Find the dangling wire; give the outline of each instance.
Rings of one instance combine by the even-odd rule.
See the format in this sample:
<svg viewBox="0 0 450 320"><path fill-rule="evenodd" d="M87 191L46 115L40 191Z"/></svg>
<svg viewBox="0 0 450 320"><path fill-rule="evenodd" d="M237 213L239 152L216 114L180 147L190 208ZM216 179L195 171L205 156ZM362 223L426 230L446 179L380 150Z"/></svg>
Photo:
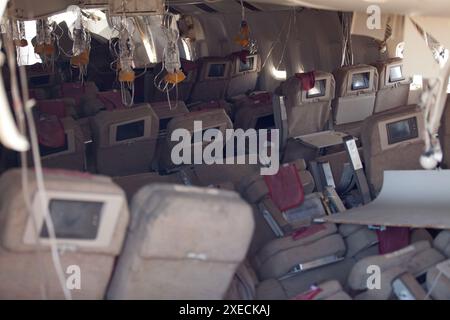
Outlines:
<svg viewBox="0 0 450 320"><path fill-rule="evenodd" d="M341 66L344 66L353 65L354 61L354 60L351 37L351 23L352 15L353 14L344 12L345 13L341 13L342 34L343 40Z"/></svg>
<svg viewBox="0 0 450 320"><path fill-rule="evenodd" d="M20 131L25 135L25 117L29 126L29 131L36 177L41 206L40 211L48 228L51 254L52 260L59 283L66 299L71 299L71 294L66 285L64 274L58 250L53 222L46 204L47 200L40 159L38 141L31 107L35 101L26 100L24 104L20 97L18 85L14 52L11 45L6 45L6 50L8 54L8 62L10 70L12 95L14 108L19 125ZM28 174L26 164L26 160L22 164L22 182L26 208L33 221L37 247L37 253L39 256L41 242L38 235L37 226L34 215L31 209L31 195L28 190ZM25 73L25 69L23 66L19 68L21 80L22 90L25 99L28 95L27 78ZM47 297L45 286L41 286L43 299ZM41 271L47 281L46 269L41 264ZM21 155L22 160L26 157L23 149ZM41 255L40 262L43 263Z"/></svg>

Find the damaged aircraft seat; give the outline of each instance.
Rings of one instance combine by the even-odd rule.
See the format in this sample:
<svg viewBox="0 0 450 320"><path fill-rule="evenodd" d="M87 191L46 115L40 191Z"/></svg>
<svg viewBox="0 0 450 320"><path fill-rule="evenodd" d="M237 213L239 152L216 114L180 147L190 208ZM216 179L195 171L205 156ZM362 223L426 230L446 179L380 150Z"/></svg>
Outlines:
<svg viewBox="0 0 450 320"><path fill-rule="evenodd" d="M61 80L59 74L53 71L46 67L41 63L37 63L32 65L26 66L26 70L29 88L34 89L39 88L48 90L52 87L58 84Z"/></svg>
<svg viewBox="0 0 450 320"><path fill-rule="evenodd" d="M340 283L336 280L326 281L317 285L305 292L299 291L290 291L283 287L283 281L272 279L266 280L259 283L258 278L248 262L244 261L239 267L231 283L225 298L227 300L285 300L289 299L296 300L320 300L324 299L331 300L347 300L351 298L344 292Z"/></svg>
<svg viewBox="0 0 450 320"><path fill-rule="evenodd" d="M431 246L430 242L426 241L420 241L399 250L387 254L367 257L357 262L350 272L348 279L348 287L356 293L355 299L364 300L386 300L392 297L393 293L392 285L392 281L400 275L406 272L410 273L416 278L425 274L431 267L446 259L440 252ZM370 266L378 266L380 269L380 289L375 290L371 290L367 287L370 282L368 279L373 273L368 272Z"/></svg>
<svg viewBox="0 0 450 320"><path fill-rule="evenodd" d="M181 63L181 68L186 77L182 82L178 83L177 87L175 87L169 91L169 95L170 99L176 101L176 100L181 101L187 102L189 100L192 90L197 78L198 62L191 61L184 59L180 59ZM152 106L154 102L168 101L167 92L158 90L154 84L156 76L156 82L163 78L167 73L164 69L162 72L162 64L158 63L153 69L153 71L148 78L148 83L145 88L145 90L151 90L146 95L148 94L148 99L144 101L152 102Z"/></svg>
<svg viewBox="0 0 450 320"><path fill-rule="evenodd" d="M132 219L122 253L118 261L108 292L108 299L220 299L224 297L239 264L244 260L254 228L254 223L250 207L235 192L162 184L154 184L145 187L137 193L132 202Z"/></svg>
<svg viewBox="0 0 450 320"><path fill-rule="evenodd" d="M28 90L30 99L35 99L36 101L41 100L45 100L50 98L48 90L47 90L43 88L33 88L35 89L30 89ZM9 93L8 91L8 95L10 95Z"/></svg>
<svg viewBox="0 0 450 320"><path fill-rule="evenodd" d="M238 191L241 181L246 177L256 175L260 175L260 170L261 168L259 164L238 164L235 156L229 162L234 164L227 164L228 158L224 158L224 164L199 164L194 166L193 170L196 177L201 186L220 185L227 182L232 184L234 189Z"/></svg>
<svg viewBox="0 0 450 320"><path fill-rule="evenodd" d="M281 131L280 136L286 139L280 144L285 147L283 161L288 162L299 158L312 159L317 155L317 150L309 147L294 139L295 137L318 132L328 129L331 115L331 102L335 95L335 81L333 75L329 73L317 71L306 73L299 73L285 81L280 87L280 93L284 98L284 106L276 103L274 108L276 127Z"/></svg>
<svg viewBox="0 0 450 320"><path fill-rule="evenodd" d="M333 72L336 83L336 92L335 97L332 103L334 130L347 133L356 137L360 137L362 121L373 114L378 83L378 73L375 67L367 65L354 65L352 66L345 66L338 69Z"/></svg>
<svg viewBox="0 0 450 320"><path fill-rule="evenodd" d="M107 111L111 111L119 109L124 109L128 107L122 103L122 93L118 90L111 90L109 91L96 92L95 97L91 96L84 96L80 98L79 113L81 117L88 117L95 116L98 112L106 110ZM127 101L129 101L130 97L129 93L127 91Z"/></svg>
<svg viewBox="0 0 450 320"><path fill-rule="evenodd" d="M157 138L159 127L158 118L150 105L144 104L125 109L119 109L112 111L102 111L95 116L91 118L91 125L93 137L94 153L95 160L98 173L114 176L122 176L150 171L151 163L154 157Z"/></svg>
<svg viewBox="0 0 450 320"><path fill-rule="evenodd" d="M77 122L71 117L59 118L55 115L50 115L42 113L36 118L36 126L42 165L43 167L52 168L57 168L81 171L85 171L85 151L84 136L81 128ZM29 151L28 157L31 166L32 164L32 155Z"/></svg>
<svg viewBox="0 0 450 320"><path fill-rule="evenodd" d="M168 171L178 166L172 162L171 157L172 148L176 145L180 143L180 136L178 141L171 141L172 133L177 129L185 129L191 134L192 140L188 143L191 147L191 163L194 164L194 146L200 144L204 147L210 143L202 140L194 142L194 122L198 121L201 122L203 132L198 132L202 137L205 130L212 129L216 129L220 131L224 138L223 144L225 145L226 130L234 127L229 117L223 109L212 109L214 110L206 111L192 112L172 118L167 126L167 133L165 146L161 151L161 156L159 165L159 169Z"/></svg>
<svg viewBox="0 0 450 320"><path fill-rule="evenodd" d="M351 300L351 298L343 289L340 283L336 280L327 281L322 283L318 285L314 285L311 289L294 297L290 300Z"/></svg>
<svg viewBox="0 0 450 320"><path fill-rule="evenodd" d="M251 261L260 279L265 280L273 278L288 281L294 279L298 290L305 290L311 285L318 282L336 279L344 282L343 276L349 272L352 265L360 259L377 253L377 245L378 241L376 233L366 227L353 225L337 227L333 224L314 224L298 229L290 235L270 241L260 249Z"/></svg>
<svg viewBox="0 0 450 320"><path fill-rule="evenodd" d="M69 98L73 99L75 103L75 107L77 112L80 117L82 116L82 110L80 110L80 105L82 97L83 100L90 99L95 99L98 89L94 82L86 82L82 84L77 82L78 83L63 83L56 88L55 96L62 98Z"/></svg>
<svg viewBox="0 0 450 320"><path fill-rule="evenodd" d="M231 60L231 78L227 90L226 97L232 99L241 95L249 94L255 90L257 85L258 75L261 69L261 57L257 54L250 55L244 51L231 54L230 58Z"/></svg>
<svg viewBox="0 0 450 320"><path fill-rule="evenodd" d="M232 104L224 100L213 100L211 101L202 102L194 103L190 104L189 107L190 112L206 111L216 109L224 109L229 116L232 117Z"/></svg>
<svg viewBox="0 0 450 320"><path fill-rule="evenodd" d="M403 63L401 58L393 58L385 61L380 61L373 64L377 69L379 77L378 78L378 90L376 94L374 113L378 113L387 110L407 105L408 101L411 81L403 76Z"/></svg>
<svg viewBox="0 0 450 320"><path fill-rule="evenodd" d="M365 163L365 170L368 181L373 194L376 195L381 189L383 182L383 172L386 170L410 170L421 169L420 158L424 150L423 133L423 114L419 107L413 105L398 108L374 115L366 119L362 126L362 133L361 138Z"/></svg>
<svg viewBox="0 0 450 320"><path fill-rule="evenodd" d="M54 115L59 118L73 117L76 118L77 114L75 108L75 103L73 99L69 98L64 98L61 99L37 100L35 109L40 113L44 113L50 115Z"/></svg>
<svg viewBox="0 0 450 320"><path fill-rule="evenodd" d="M44 176L47 199L45 204L48 208L53 221L57 246L69 249L60 252L62 271L71 270L69 266L78 266L81 271L81 286L79 290L71 290L73 299L103 299L115 264L116 258L120 253L128 224L129 214L124 193L110 178L72 171L58 170L44 170ZM23 194L20 169L14 169L3 174L0 179L0 192L1 196L0 219L2 223L0 227L1 240L0 251L0 299L43 299L41 288L45 288L47 299L65 299L52 260L48 232L40 207L40 195L33 170L28 171L28 190L40 241L38 246L33 220L25 205Z"/></svg>
<svg viewBox="0 0 450 320"><path fill-rule="evenodd" d="M190 100L191 102L204 101L204 102L211 101L221 100L225 99L226 92L230 81L232 64L228 58L210 57L206 57L198 60L197 62L200 66L198 71L197 80L192 89Z"/></svg>
<svg viewBox="0 0 450 320"><path fill-rule="evenodd" d="M426 284L432 298L438 300L450 300L450 275L442 272L435 266L428 270L426 278ZM446 230L439 233L433 242L433 246L441 253L447 258L450 258L450 230ZM450 265L450 260L447 260L447 264ZM438 275L440 277L437 279Z"/></svg>
<svg viewBox="0 0 450 320"><path fill-rule="evenodd" d="M311 195L315 187L314 179L309 171L307 170L305 161L300 159L293 162L281 166L278 174L275 176L279 182L275 190L273 186L266 176L262 176L259 171L242 178L239 184L239 190L244 199L253 204L262 210L268 210L284 233L290 233L296 228L310 223L310 220L304 221L299 221L299 225L291 224L284 218L285 213L302 205L304 201L305 196ZM274 237L274 233L270 232L269 240ZM267 235L263 237L267 239Z"/></svg>
<svg viewBox="0 0 450 320"><path fill-rule="evenodd" d="M234 124L236 129L240 128L244 130L250 129L254 129L258 130L263 129L275 129L276 125L275 124L274 114L272 100L272 95L268 92L261 92L257 93L251 94L244 98L237 101L234 105Z"/></svg>

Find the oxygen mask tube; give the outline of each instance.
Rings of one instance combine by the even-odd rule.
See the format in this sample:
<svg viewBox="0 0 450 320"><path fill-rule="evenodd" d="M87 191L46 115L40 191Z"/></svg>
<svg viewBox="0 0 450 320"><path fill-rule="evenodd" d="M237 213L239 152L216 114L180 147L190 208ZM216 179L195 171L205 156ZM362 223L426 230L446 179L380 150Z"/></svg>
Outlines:
<svg viewBox="0 0 450 320"><path fill-rule="evenodd" d="M76 19L74 23L74 26L72 34L73 45L72 50L72 56L70 60L71 65L79 69L79 73L80 81L83 82L84 78L87 74L87 66L89 62L90 44L90 34L85 28L83 24L82 14L81 9L77 6L70 6L68 10L76 15Z"/></svg>
<svg viewBox="0 0 450 320"><path fill-rule="evenodd" d="M119 73L118 78L121 87L122 103L127 106L132 106L134 103L134 83L136 76L133 69L133 65L135 46L132 38L134 31L134 22L132 18L122 17L119 32L119 38L118 42L119 48L118 57L119 55L118 68ZM128 93L129 93L132 98L128 99Z"/></svg>
<svg viewBox="0 0 450 320"><path fill-rule="evenodd" d="M12 30L13 42L16 47L26 47L28 46L28 42L26 39L25 32L25 28L24 21L20 21L12 19L11 22L12 26Z"/></svg>
<svg viewBox="0 0 450 320"><path fill-rule="evenodd" d="M181 64L178 44L179 36L179 32L177 24L178 17L168 12L163 15L162 27L167 40L167 43L164 49L162 65L161 70L155 78L155 87L162 92L166 92L170 110L172 109L169 92L175 88L176 90L176 101L178 101L178 84L185 80L186 76L181 69ZM160 78L163 73L165 73L164 77Z"/></svg>
<svg viewBox="0 0 450 320"><path fill-rule="evenodd" d="M48 19L37 19L36 22L36 44L34 47L34 52L40 56L44 65L51 65L53 71L55 56L54 58L55 52L55 39L52 28L49 23Z"/></svg>
<svg viewBox="0 0 450 320"><path fill-rule="evenodd" d="M252 39L249 25L245 15L245 8L243 2L243 0L241 0L241 7L242 11L241 16L241 21L239 33L235 39L235 42L243 49L241 50L246 50L251 54L255 54L257 51L257 45L256 40Z"/></svg>

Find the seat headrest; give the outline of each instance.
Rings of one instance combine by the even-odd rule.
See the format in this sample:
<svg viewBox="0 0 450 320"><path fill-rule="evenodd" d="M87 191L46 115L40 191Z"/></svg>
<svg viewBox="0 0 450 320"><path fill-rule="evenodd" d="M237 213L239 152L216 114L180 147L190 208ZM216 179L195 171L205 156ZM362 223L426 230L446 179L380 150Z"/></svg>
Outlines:
<svg viewBox="0 0 450 320"><path fill-rule="evenodd" d="M73 108L73 101L70 99L54 99L50 100L38 100L36 106L38 111L50 115L54 115L59 118L63 118L69 116L73 113L70 109Z"/></svg>
<svg viewBox="0 0 450 320"><path fill-rule="evenodd" d="M347 66L339 68L333 72L334 77L336 82L336 92L335 96L340 97L355 96L361 94L373 93L377 91L378 87L378 74L377 69L373 66L362 64L357 65Z"/></svg>
<svg viewBox="0 0 450 320"><path fill-rule="evenodd" d="M70 247L78 252L90 252L117 255L120 251L129 217L125 193L108 177L91 175L74 171L56 170L45 169L44 178L49 211L57 238L56 240L58 245ZM40 207L41 195L38 189L34 173L31 169L26 172L28 179L27 185L31 202L32 216L28 214L24 199L20 169L14 169L4 173L0 178L0 236L0 246L12 251L23 252L30 252L36 250L37 246L36 235L32 218L33 216L39 231L40 241L43 245L44 250L49 250L48 233Z"/></svg>
<svg viewBox="0 0 450 320"><path fill-rule="evenodd" d="M170 101L170 105L168 101L151 102L151 106L152 108L159 119L171 118L176 116L183 115L187 113L189 113L189 111L184 101L183 101L177 100L179 101Z"/></svg>
<svg viewBox="0 0 450 320"><path fill-rule="evenodd" d="M119 144L126 144L134 141L148 139L156 139L159 128L158 118L152 108L149 104L143 104L138 106L134 106L130 108L120 109L116 109L112 111L102 111L93 117L91 119L92 129L96 144L101 147L106 147Z"/></svg>
<svg viewBox="0 0 450 320"><path fill-rule="evenodd" d="M90 97L95 98L98 91L98 89L94 82L86 82L82 84L80 83L63 83L60 88L61 92L60 93L62 97L71 98L75 100L76 105L79 105L80 101L82 97Z"/></svg>
<svg viewBox="0 0 450 320"><path fill-rule="evenodd" d="M50 115L42 114L36 122L36 129L37 131L39 144L46 147L55 148L62 147L66 142L65 133L63 125L58 117L54 115Z"/></svg>
<svg viewBox="0 0 450 320"><path fill-rule="evenodd" d="M248 245L253 234L254 224L251 207L242 200L237 193L222 190L162 184L151 184L141 189L132 200L132 219L130 227L131 234L137 235L138 230L144 231L145 235L140 235L138 251L141 257L145 259L180 259L237 263L242 261L246 254Z"/></svg>
<svg viewBox="0 0 450 320"><path fill-rule="evenodd" d="M233 128L231 120L224 109L213 109L209 110L204 110L196 112L192 112L179 116L173 118L169 123L167 127L170 137L170 132L180 128L187 129L190 133L194 132L194 121L202 121L202 126L204 130L211 128L217 128L222 131Z"/></svg>
<svg viewBox="0 0 450 320"><path fill-rule="evenodd" d="M103 105L106 110L111 111L117 109L124 109L127 107L122 103L122 99L121 92L116 90L110 90L112 91L97 92L96 97L101 101Z"/></svg>

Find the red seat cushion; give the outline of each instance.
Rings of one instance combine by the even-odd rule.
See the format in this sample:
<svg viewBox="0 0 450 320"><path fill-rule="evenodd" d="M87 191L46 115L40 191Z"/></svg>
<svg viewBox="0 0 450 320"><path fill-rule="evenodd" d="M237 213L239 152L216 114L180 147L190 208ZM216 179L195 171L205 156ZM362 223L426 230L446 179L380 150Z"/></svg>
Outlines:
<svg viewBox="0 0 450 320"><path fill-rule="evenodd" d="M410 244L410 229L402 227L388 227L383 231L377 230L377 234L379 242L379 254L385 254L390 253L402 249Z"/></svg>
<svg viewBox="0 0 450 320"><path fill-rule="evenodd" d="M322 224L313 224L310 226L301 228L293 232L292 237L293 241L298 240L306 238L315 234L321 231L326 230L326 226Z"/></svg>
<svg viewBox="0 0 450 320"><path fill-rule="evenodd" d="M307 91L311 89L315 86L315 75L314 71L310 71L312 72L303 73L299 73L295 74L295 77L299 79L301 89L304 91Z"/></svg>
<svg viewBox="0 0 450 320"><path fill-rule="evenodd" d="M264 176L266 184L269 190L269 196L280 211L285 211L300 206L304 200L304 191L302 183L295 164L289 164L281 166L276 175L268 176Z"/></svg>
<svg viewBox="0 0 450 320"><path fill-rule="evenodd" d="M104 92L99 92L97 93L97 97L102 103L108 111L111 111L117 109L124 109L125 107L122 102L122 97L120 92L118 91L108 91Z"/></svg>
<svg viewBox="0 0 450 320"><path fill-rule="evenodd" d="M313 286L309 291L299 294L290 300L312 300L323 291L321 288Z"/></svg>
<svg viewBox="0 0 450 320"><path fill-rule="evenodd" d="M65 142L65 133L64 128L62 124L58 118L54 115L44 115L38 120L36 124L39 144L43 145L43 146L52 148L56 148L64 146Z"/></svg>
<svg viewBox="0 0 450 320"><path fill-rule="evenodd" d="M39 112L47 114L56 116L58 118L63 118L67 116L66 111L66 106L63 100L59 99L55 99L53 100L43 100L37 101L37 107L39 111Z"/></svg>

